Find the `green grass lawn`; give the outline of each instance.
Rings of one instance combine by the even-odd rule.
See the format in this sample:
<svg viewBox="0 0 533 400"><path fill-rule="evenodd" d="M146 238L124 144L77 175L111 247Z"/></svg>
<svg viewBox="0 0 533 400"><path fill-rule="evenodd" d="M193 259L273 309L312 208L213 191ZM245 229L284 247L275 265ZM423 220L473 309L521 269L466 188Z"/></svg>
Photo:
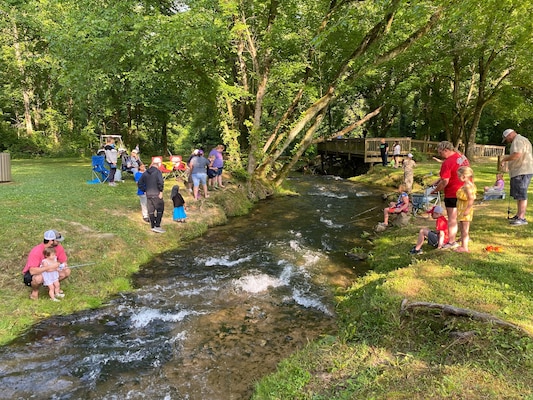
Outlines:
<svg viewBox="0 0 533 400"><path fill-rule="evenodd" d="M369 235L373 245L371 260L373 270L355 281L350 288L337 290L339 334L314 343L281 363L277 372L258 383L254 399L533 399L533 249L531 236L533 224L513 228L507 222L507 208L515 209L515 202L507 199L476 204L469 255L425 248L422 256L409 256L420 226L435 224L427 218L414 218L407 228L392 228L382 233ZM189 224L175 224L170 220L171 204L168 199L173 181L165 186L166 211L162 226L168 231L161 235L153 234L142 220L135 185L130 176L116 187L86 184L92 178L89 160L45 160L12 160L12 182L0 184L1 261L0 298L3 306L0 312L0 343L6 343L36 322L51 315L69 314L78 310L97 307L119 292L131 289L130 278L142 265L161 252L179 247L183 242L202 234L209 226L224 223L227 215L244 214L251 204L237 185L230 185L226 191L213 193L209 201L201 202L188 210ZM72 264L91 262L96 264L76 269L62 286L66 293L66 299L59 303L50 302L43 288L38 301L29 300L29 288L23 285L21 273L28 251L42 240L43 232L49 229L57 229L67 238L64 242ZM403 299L444 304L489 314L520 327L503 329L489 323L422 309L402 314L400 306ZM402 178L402 171L377 167L370 173L353 180L387 186L394 192ZM478 194L495 180L496 160L473 163ZM418 163L414 174L419 189L436 178L440 166L434 162ZM501 253L483 251L489 245L502 247ZM531 222L533 213L530 204L528 216ZM191 204L191 197L186 194L185 199Z"/></svg>
<svg viewBox="0 0 533 400"><path fill-rule="evenodd" d="M112 187L106 184L86 184L92 179L91 160L43 159L39 160L12 160L12 182L0 184L0 222L2 229L0 236L3 245L0 249L0 267L3 273L0 279L0 343L6 343L39 320L55 314L68 314L78 310L97 307L119 292L131 289L130 278L141 266L157 254L167 250L179 248L184 241L201 235L210 226L225 223L228 215L246 214L251 205L236 185L231 185L223 192L214 192L208 201L200 201L195 205L180 181L181 190L188 204L188 224L177 224L171 221L172 205L169 197L172 186L178 182L170 180L165 183L166 208L162 226L168 231L161 235L151 232L149 225L142 220L136 186L131 175L125 175L125 182ZM95 264L73 270L71 277L61 284L67 296L61 303L50 302L46 289L41 289L39 301L29 300L30 288L23 285L21 271L25 264L29 249L43 241L43 232L55 228L65 236L64 246L67 251L70 266L91 262Z"/></svg>
<svg viewBox="0 0 533 400"><path fill-rule="evenodd" d="M409 254L421 226L434 226L434 220L417 217L406 228L392 228L373 236L372 271L359 279L349 289L338 292L339 335L315 343L281 363L276 373L263 379L256 387L255 399L533 399L533 223L519 227L509 226L507 219L509 205L513 216L516 209L516 202L505 200L476 202L474 218L471 228L471 254L457 253L450 250L435 250L424 244L424 255L413 256ZM488 322L450 315L435 309L418 309L405 313L400 310L404 298L409 302L426 302L456 307L490 315L518 327L502 328ZM354 181L391 186L392 191L402 180L402 171L377 167L367 175L353 178ZM473 164L479 200L485 187L495 182L496 160L484 161L476 160ZM440 166L433 161L418 164L415 172L418 191L437 178ZM486 246L500 246L503 252L486 252ZM531 204L528 215L531 223L533 213ZM509 179L506 175L507 193Z"/></svg>

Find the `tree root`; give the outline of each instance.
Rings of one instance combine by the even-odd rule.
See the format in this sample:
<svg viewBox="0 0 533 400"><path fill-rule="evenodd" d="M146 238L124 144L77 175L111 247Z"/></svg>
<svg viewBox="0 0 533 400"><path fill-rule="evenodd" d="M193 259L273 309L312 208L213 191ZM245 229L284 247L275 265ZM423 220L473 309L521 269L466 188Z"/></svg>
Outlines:
<svg viewBox="0 0 533 400"><path fill-rule="evenodd" d="M450 305L426 302L413 302L409 303L408 299L403 299L400 308L400 314L404 315L411 310L419 308L439 309L444 314L470 318L484 322L489 322L495 325L503 327L515 329L520 331L531 337L531 334L520 326L511 323L498 318L490 314L479 312L473 310L455 307Z"/></svg>

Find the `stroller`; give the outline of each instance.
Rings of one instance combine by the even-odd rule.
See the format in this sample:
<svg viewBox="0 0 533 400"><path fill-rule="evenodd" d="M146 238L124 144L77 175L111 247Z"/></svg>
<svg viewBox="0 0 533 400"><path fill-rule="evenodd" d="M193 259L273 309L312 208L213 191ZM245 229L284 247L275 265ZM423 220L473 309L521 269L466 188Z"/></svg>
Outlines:
<svg viewBox="0 0 533 400"><path fill-rule="evenodd" d="M440 203L440 191L435 194L430 193L434 190L434 187L429 187L422 192L424 193L414 193L411 195L412 199L412 209L413 215L419 214L429 210Z"/></svg>

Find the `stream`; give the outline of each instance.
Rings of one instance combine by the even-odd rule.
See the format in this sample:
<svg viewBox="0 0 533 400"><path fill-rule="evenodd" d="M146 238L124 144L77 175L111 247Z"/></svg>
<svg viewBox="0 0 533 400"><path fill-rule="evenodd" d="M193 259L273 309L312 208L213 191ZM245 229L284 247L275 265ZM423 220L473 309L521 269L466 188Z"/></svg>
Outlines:
<svg viewBox="0 0 533 400"><path fill-rule="evenodd" d="M212 228L202 237L194 240L185 249L161 254L145 265L133 279L136 290L118 295L102 308L48 319L34 326L16 340L0 348L0 399L157 399L224 400L250 398L256 381L274 371L281 360L319 337L335 333L334 287L346 287L369 267L344 255L353 248L367 246L361 235L381 219L382 194L336 177L297 176L290 179L290 184L300 195L261 201L248 215L231 219L226 225Z"/></svg>

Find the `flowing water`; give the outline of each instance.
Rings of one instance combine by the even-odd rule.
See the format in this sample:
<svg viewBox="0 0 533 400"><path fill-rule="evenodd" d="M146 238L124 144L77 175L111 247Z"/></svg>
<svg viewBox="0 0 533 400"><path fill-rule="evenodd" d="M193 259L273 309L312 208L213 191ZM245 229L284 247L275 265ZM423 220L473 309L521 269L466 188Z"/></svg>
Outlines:
<svg viewBox="0 0 533 400"><path fill-rule="evenodd" d="M332 297L334 287L347 286L366 266L346 257L345 252L364 243L361 234L375 223L382 207L381 196L353 183L329 177L295 177L290 182L301 195L262 201L250 215L233 219L225 226L214 228L183 250L162 254L145 266L135 278L136 291L118 296L105 307L68 316L55 317L38 324L12 343L0 349L0 399L158 399L225 400L250 398L255 382L275 369L278 362L310 341L335 332L335 312Z"/></svg>

